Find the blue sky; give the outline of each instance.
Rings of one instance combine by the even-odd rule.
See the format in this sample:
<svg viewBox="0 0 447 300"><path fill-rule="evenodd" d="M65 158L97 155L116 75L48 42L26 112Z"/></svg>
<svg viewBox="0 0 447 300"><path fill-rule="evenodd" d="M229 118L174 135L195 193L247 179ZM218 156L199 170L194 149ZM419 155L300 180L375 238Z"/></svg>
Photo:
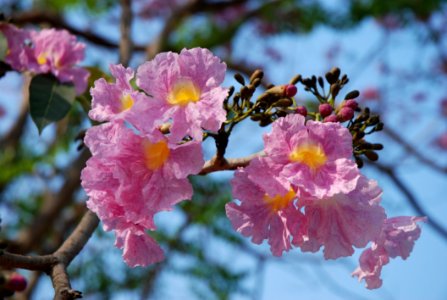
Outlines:
<svg viewBox="0 0 447 300"><path fill-rule="evenodd" d="M432 139L436 133L446 129L446 122L433 117L438 115L437 99L444 95L445 80L430 82L426 80L411 85L397 77L384 78L376 67L379 62L385 62L395 68L410 71L414 68L427 70L431 68L431 57L435 50L428 47L421 49L419 28L410 28L387 35L372 19L361 24L358 28L342 33L323 27L318 28L310 35L299 36L287 35L260 40L247 28L240 33L235 44L235 56L245 58L249 55L253 62L267 60L266 74L277 84L286 82L297 73L305 75L322 75L332 66L325 59L326 50L338 43L343 53L333 62L352 78L347 90L378 86L384 92L388 125L401 133L403 137L415 144L420 151L429 157L434 157L441 164L447 164L447 154L438 151L431 146ZM422 235L409 259L405 262L400 259L393 260L383 270L382 276L384 283L381 289L373 291L365 289L363 283L359 283L349 275L355 267L360 249L354 257L327 262L322 259L322 254L303 254L297 249L286 254L280 259L273 258L266 264L263 278L253 276L245 283L259 290L259 299L398 299L415 300L422 299L439 300L447 298L447 286L444 272L447 268L447 241L442 239L424 223ZM376 140L385 142L386 148L381 155L381 161L398 166L398 174L412 190L428 212L439 221L445 220L447 187L446 176L429 169L413 159L404 159L405 153L384 137L378 136ZM262 133L269 129L260 129L252 122L240 126L231 138L228 150L228 157L240 157L262 149ZM405 201L404 196L395 189L389 180L372 169L364 168L365 175L377 180L384 190L383 203L390 216L415 214ZM210 241L208 245L218 258L232 264L237 268L256 266L251 258L218 241ZM186 299L185 295L192 298L189 284L174 274L164 274L162 280L169 288L161 294L160 299ZM7 94L0 97L0 103L14 112L12 101L18 101L20 86L13 75L0 81L0 87L8 89ZM103 50L93 49L88 51L90 59L87 63L94 62L100 59L107 64L117 62L116 55L104 55ZM433 101L412 105L410 99L416 90L429 90ZM282 62L269 61L262 50L268 43L284 56ZM107 22L99 22L94 26L98 32L116 39L118 30L112 30ZM137 25L134 31L137 40L144 42L150 40L146 30L139 30ZM76 25L83 25L85 21L77 11L71 17L71 22ZM162 214L157 219L159 223L167 222L169 216ZM143 61L138 55L133 61L134 67ZM216 176L220 178L229 178L231 173L227 172ZM300 89L297 99L305 99L304 92ZM268 247L263 245L255 247L268 253ZM48 281L42 285L42 295L49 286ZM9 120L0 120L2 129ZM225 82L232 84L231 77ZM153 29L159 25L152 23ZM372 55L374 49L379 53ZM115 250L115 254L119 255L119 250Z"/></svg>

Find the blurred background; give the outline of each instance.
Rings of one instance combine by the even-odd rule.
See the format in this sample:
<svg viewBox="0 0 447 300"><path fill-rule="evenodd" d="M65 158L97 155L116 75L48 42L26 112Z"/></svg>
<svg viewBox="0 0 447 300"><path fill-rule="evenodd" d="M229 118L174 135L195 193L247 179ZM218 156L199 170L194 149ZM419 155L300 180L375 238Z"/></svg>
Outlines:
<svg viewBox="0 0 447 300"><path fill-rule="evenodd" d="M376 179L384 191L382 202L390 217L404 215L428 216L429 221L422 225L422 235L408 260L396 259L383 268L383 287L371 292L349 275L356 267L360 250L352 257L326 262L321 253L311 254L293 250L278 258L272 257L266 244L258 246L233 231L224 211L224 205L232 199L229 181L233 172L223 172L191 179L196 187L193 201L181 203L174 212L156 215L157 232L151 233L162 245L166 253L166 261L147 268L129 269L121 259L121 251L113 246L114 235L99 228L82 253L74 260L69 269L74 288L83 291L85 299L404 299L447 299L447 218L447 2L440 0L325 0L317 1L295 0L260 1L254 0L132 0L132 32L133 50L130 66L134 68L161 51L176 51L197 46L209 48L229 66L225 86L236 85L232 76L237 72L248 78L256 68L264 69L267 83L284 84L297 74L322 76L336 65L352 79L344 91L359 90L361 104L380 114L386 128L372 139L385 145L378 162L367 163L362 170L368 177ZM22 89L24 80L19 73L9 72L0 81L0 208L3 236L21 253L45 254L54 251L75 227L84 213L86 196L79 185L79 177L87 156L75 139L79 132L91 126L81 105L82 99L74 103L69 115L60 122L47 127L40 136L28 113L27 91ZM0 0L0 10L17 26L66 28L87 45L84 66L92 67L92 81L108 71L108 65L118 61L120 1L106 0ZM262 150L262 134L268 130L248 120L231 135L227 157L240 157ZM26 293L16 294L17 299L51 299L53 294L51 282L44 273L21 271L30 281ZM316 100L300 86L295 100L303 103ZM215 153L213 142L208 140L204 145L207 160Z"/></svg>

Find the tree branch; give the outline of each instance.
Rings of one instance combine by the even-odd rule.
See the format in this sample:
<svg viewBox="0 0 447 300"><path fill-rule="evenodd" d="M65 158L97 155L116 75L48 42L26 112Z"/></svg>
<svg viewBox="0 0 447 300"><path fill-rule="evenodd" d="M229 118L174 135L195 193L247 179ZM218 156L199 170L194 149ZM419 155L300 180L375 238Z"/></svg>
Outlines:
<svg viewBox="0 0 447 300"><path fill-rule="evenodd" d="M8 269L20 268L30 270L39 270L43 271L48 270L53 264L57 263L57 258L52 255L38 256L28 256L10 253L6 251L2 251L0 254L0 267Z"/></svg>
<svg viewBox="0 0 447 300"><path fill-rule="evenodd" d="M120 30L121 34L119 46L119 60L122 65L128 66L130 60L132 55L132 50L133 46L131 36L132 15L131 4L131 0L121 0L121 5L122 13L121 11Z"/></svg>
<svg viewBox="0 0 447 300"><path fill-rule="evenodd" d="M391 138L405 149L406 153L413 155L415 157L421 162L425 164L433 169L442 173L447 173L447 167L439 165L432 160L424 156L418 151L410 144L407 142L398 134L393 130L385 126L383 130L384 133Z"/></svg>
<svg viewBox="0 0 447 300"><path fill-rule="evenodd" d="M443 238L447 241L447 229L445 228L432 217L428 213L420 204L418 200L410 190L396 174L393 169L387 166L382 165L377 163L370 164L375 167L388 176L391 180L402 193L406 196L407 200L413 209L421 216L426 216L428 219L427 223Z"/></svg>
<svg viewBox="0 0 447 300"><path fill-rule="evenodd" d="M245 167L249 164L251 160L259 156L263 155L263 151L255 153L246 157L241 158L227 159L220 160L215 157L205 163L204 166L198 175L205 175L213 172L220 171L231 170L235 170L239 167Z"/></svg>

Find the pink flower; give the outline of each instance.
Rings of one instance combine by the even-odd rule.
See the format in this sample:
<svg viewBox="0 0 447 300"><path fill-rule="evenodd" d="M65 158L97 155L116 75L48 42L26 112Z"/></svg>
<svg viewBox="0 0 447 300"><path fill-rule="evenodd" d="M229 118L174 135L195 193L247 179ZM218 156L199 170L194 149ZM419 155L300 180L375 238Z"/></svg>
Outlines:
<svg viewBox="0 0 447 300"><path fill-rule="evenodd" d="M264 136L266 159L270 161L269 165L279 165L281 169L280 175L289 180L291 184L313 197L322 198L327 198L340 193L348 193L356 188L360 174L356 164L352 159L352 136L346 128L337 123L325 123L309 121L305 124L305 118L298 114L291 114L274 122L271 133Z"/></svg>
<svg viewBox="0 0 447 300"><path fill-rule="evenodd" d="M116 83L108 83L103 77L95 81L95 86L90 91L92 98L92 108L89 113L90 118L99 121L108 121L118 119L125 119L131 109L133 109L135 102L142 101L150 101L149 98L142 93L135 91L129 83L134 76L134 71L130 68L125 68L121 65L110 65L111 74L116 78Z"/></svg>
<svg viewBox="0 0 447 300"><path fill-rule="evenodd" d="M31 39L29 31L23 30L18 28L13 25L5 23L0 23L0 30L5 36L7 40L8 47L5 59L5 62L9 64L12 68L18 71L23 71L27 69L30 63L30 62L34 60L31 47L25 43L28 41L28 44Z"/></svg>
<svg viewBox="0 0 447 300"><path fill-rule="evenodd" d="M164 255L163 251L156 241L146 233L144 227L129 223L131 224L121 224L116 231L116 239L115 246L118 248L123 249L123 257L125 262L131 267L142 266L146 266L164 260Z"/></svg>
<svg viewBox="0 0 447 300"><path fill-rule="evenodd" d="M304 207L304 212L307 223L305 231L299 229L306 235L302 238L294 232L294 244L301 247L303 251L317 252L324 245L324 257L327 259L334 259L345 256L351 256L354 252L353 247L363 248L371 241L376 239L380 233L384 221L386 217L384 210L379 204L382 191L374 180L369 180L365 177L361 176L355 189L347 194L339 193L327 198L319 199L300 197L299 205Z"/></svg>
<svg viewBox="0 0 447 300"><path fill-rule="evenodd" d="M76 89L76 93L81 94L86 88L89 75L88 71L75 65L83 60L85 44L76 41L76 37L70 34L67 30L44 29L38 32L32 30L31 36L35 61L28 68L37 74L50 72L62 82L72 82Z"/></svg>
<svg viewBox="0 0 447 300"><path fill-rule="evenodd" d="M182 139L185 135L189 135L198 141L202 141L202 129L213 131L217 131L226 118L226 113L223 107L223 102L227 95L227 90L219 86L225 78L226 65L222 62L207 49L195 48L189 50L183 49L180 54L171 52L158 54L153 60L145 63L137 69L137 85L154 98L149 101L142 102L138 110L142 112L139 117L135 117L135 126L143 131L152 130L154 124L149 124L148 119L156 120L155 127L172 119L171 134L172 140L177 141Z"/></svg>
<svg viewBox="0 0 447 300"><path fill-rule="evenodd" d="M427 221L425 217L410 217L403 216L385 219L380 235L375 241L370 248L364 251L359 259L360 265L353 273L353 276L357 276L360 280L365 279L367 289L374 289L378 288L382 285L382 281L380 277L383 266L389 263L389 258L395 258L399 256L404 260L408 258L414 246L415 241L419 238L421 231L416 222Z"/></svg>
<svg viewBox="0 0 447 300"><path fill-rule="evenodd" d="M199 142L188 142L180 145L172 144L159 132L153 131L152 135L142 136L136 135L134 131L124 126L123 121L118 121L90 128L87 132L85 139L85 143L91 150L93 157L89 159L86 166L81 175L82 184L89 198L87 205L102 221L105 230L115 230L117 234L117 245L124 249L124 258L129 265L146 265L151 258L141 259L142 250L132 247L142 247L159 254L155 242L144 234L144 230L156 230L153 217L156 213L163 210L170 210L177 202L192 198L192 188L187 178L188 175L198 173L203 165L201 146Z"/></svg>
<svg viewBox="0 0 447 300"><path fill-rule="evenodd" d="M256 158L246 169L238 169L232 182L233 192L233 196L240 201L240 205L233 203L226 204L226 212L235 230L246 236L252 236L252 242L258 244L267 239L274 256L281 256L283 251L287 251L291 249L291 227L300 225L302 215L297 209L294 204L296 197L295 193L291 187L287 182L283 182L281 193L272 192L271 185L278 187L278 182L274 182L268 174L268 169L261 168L256 163ZM250 180L251 175L256 176L259 172L263 173L265 180L259 180L259 185Z"/></svg>

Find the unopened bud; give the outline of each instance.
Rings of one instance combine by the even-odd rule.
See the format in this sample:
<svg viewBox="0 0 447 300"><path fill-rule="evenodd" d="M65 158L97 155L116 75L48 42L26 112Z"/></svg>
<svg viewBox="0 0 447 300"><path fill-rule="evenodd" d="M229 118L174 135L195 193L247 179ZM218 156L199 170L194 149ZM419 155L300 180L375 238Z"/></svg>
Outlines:
<svg viewBox="0 0 447 300"><path fill-rule="evenodd" d="M319 112L323 118L327 117L328 116L332 113L333 109L331 105L327 103L324 103L319 105Z"/></svg>
<svg viewBox="0 0 447 300"><path fill-rule="evenodd" d="M354 90L350 92L345 96L345 99L354 99L358 97L359 97L360 94L358 90Z"/></svg>
<svg viewBox="0 0 447 300"><path fill-rule="evenodd" d="M338 116L340 121L343 122L350 120L354 117L354 111L352 108L344 106L338 113L337 116Z"/></svg>
<svg viewBox="0 0 447 300"><path fill-rule="evenodd" d="M295 76L290 80L290 82L289 83L293 85L297 84L300 80L301 81L302 76L299 74Z"/></svg>
<svg viewBox="0 0 447 300"><path fill-rule="evenodd" d="M365 153L364 153L367 158L372 161L377 161L379 157L377 153L373 151L365 151Z"/></svg>
<svg viewBox="0 0 447 300"><path fill-rule="evenodd" d="M5 286L7 289L19 292L25 290L27 285L27 282L25 277L17 273L12 273L9 277L5 284Z"/></svg>
<svg viewBox="0 0 447 300"><path fill-rule="evenodd" d="M283 98L277 101L272 105L275 107L288 107L292 105L293 103L293 101L289 98Z"/></svg>
<svg viewBox="0 0 447 300"><path fill-rule="evenodd" d="M323 121L324 122L326 123L331 122L333 123L338 122L338 119L336 115L332 115L325 117Z"/></svg>
<svg viewBox="0 0 447 300"><path fill-rule="evenodd" d="M354 110L356 110L358 108L358 104L357 101L350 99L348 100L346 100L343 105L344 107L348 107Z"/></svg>
<svg viewBox="0 0 447 300"><path fill-rule="evenodd" d="M258 78L261 80L263 78L264 74L262 70L258 69L256 70L252 73L252 74L250 78L250 82L254 82L253 81Z"/></svg>
<svg viewBox="0 0 447 300"><path fill-rule="evenodd" d="M239 82L241 85L245 85L245 80L241 74L237 73L234 76L234 77L238 83Z"/></svg>
<svg viewBox="0 0 447 300"><path fill-rule="evenodd" d="M307 108L304 106L300 106L296 107L296 111L295 109L296 113L297 113L305 117L307 116Z"/></svg>
<svg viewBox="0 0 447 300"><path fill-rule="evenodd" d="M287 97L292 97L296 95L297 91L297 87L295 85L291 84L288 84L284 86L284 95Z"/></svg>

